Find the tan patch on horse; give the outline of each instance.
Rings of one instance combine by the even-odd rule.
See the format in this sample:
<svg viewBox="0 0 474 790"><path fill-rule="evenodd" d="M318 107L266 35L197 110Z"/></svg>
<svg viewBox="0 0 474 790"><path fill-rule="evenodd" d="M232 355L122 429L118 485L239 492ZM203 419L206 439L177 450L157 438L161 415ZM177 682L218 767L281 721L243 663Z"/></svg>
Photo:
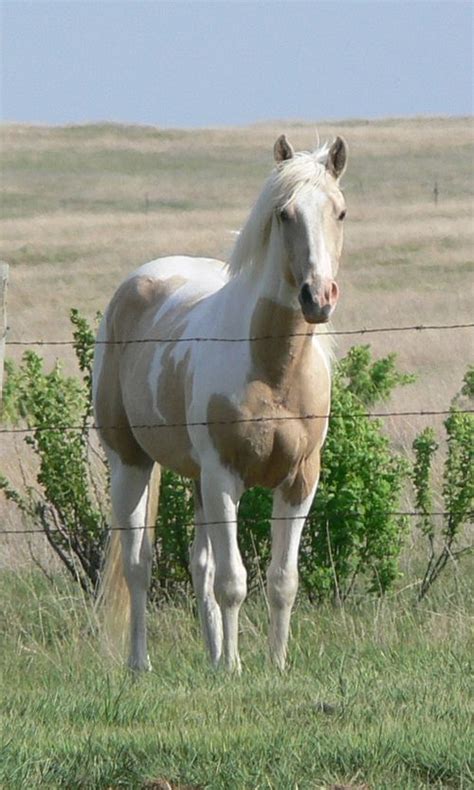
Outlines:
<svg viewBox="0 0 474 790"><path fill-rule="evenodd" d="M107 314L107 329L109 338L118 341L128 341L150 336L147 332L150 323L150 312L155 313L171 295L187 282L186 278L177 276L165 279L159 279L142 275L127 280L119 287L111 301ZM144 331L140 331L143 325Z"/></svg>
<svg viewBox="0 0 474 790"><path fill-rule="evenodd" d="M258 302L251 321L251 337L271 337L251 342L251 355L252 365L243 397L238 404L226 396L217 394L211 397L208 408L209 432L223 464L239 474L247 487L258 485L273 488L281 485L284 498L292 504L297 504L308 496L319 476L319 456L327 421L325 417L314 419L298 419L299 416L310 414L326 415L329 409L330 395L330 379L326 364L314 351L311 336L293 337L296 332L307 333L308 326L299 312L262 297ZM249 421L264 416L264 422Z"/></svg>
<svg viewBox="0 0 474 790"><path fill-rule="evenodd" d="M127 465L148 466L152 459L162 463L161 455L176 455L179 460L189 456L190 444L186 429L149 428L133 429L124 403L124 387L127 396L125 400L139 400L143 418L132 422L145 425L153 412L151 394L144 383L156 347L153 343L135 344L128 341L144 338L180 337L183 331L182 315L175 313L181 320L181 326L170 327L169 320L160 321L151 329L153 315L165 301L180 287L187 282L184 278L174 277L163 280L142 276L132 278L121 285L112 299L107 314L107 340L112 341L105 349L97 390L96 413L102 439ZM187 359L175 366L171 357L176 344L169 343L163 357L163 374L160 378L159 402L167 423L185 422L184 393L187 371ZM183 474L196 476L196 464L179 461ZM156 457L156 447L160 448L160 458Z"/></svg>

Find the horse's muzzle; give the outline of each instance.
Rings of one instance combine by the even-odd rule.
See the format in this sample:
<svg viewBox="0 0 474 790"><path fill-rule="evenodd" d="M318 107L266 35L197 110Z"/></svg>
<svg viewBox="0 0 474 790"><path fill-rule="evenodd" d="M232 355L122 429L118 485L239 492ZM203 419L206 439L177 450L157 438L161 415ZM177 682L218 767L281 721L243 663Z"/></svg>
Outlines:
<svg viewBox="0 0 474 790"><path fill-rule="evenodd" d="M335 281L330 281L322 287L314 291L308 282L303 284L298 297L305 320L309 323L315 324L328 323L337 302L339 295L339 289Z"/></svg>

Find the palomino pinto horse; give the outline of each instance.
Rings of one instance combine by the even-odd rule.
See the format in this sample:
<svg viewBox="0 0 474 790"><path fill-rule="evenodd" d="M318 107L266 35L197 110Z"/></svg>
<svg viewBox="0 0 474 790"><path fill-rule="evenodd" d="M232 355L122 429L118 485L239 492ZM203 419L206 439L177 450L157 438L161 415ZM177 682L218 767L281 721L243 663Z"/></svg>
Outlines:
<svg viewBox="0 0 474 790"><path fill-rule="evenodd" d="M342 248L342 223L346 207L338 184L346 164L346 145L341 138L311 153L295 153L283 134L273 146L276 164L237 240L228 265L216 260L172 256L145 264L125 280L111 301L99 331L94 370L95 418L110 466L112 507L117 531L112 531L103 578L102 598L107 608L125 624L129 615L131 643L129 666L136 670L148 670L145 613L152 558L150 526L155 521L160 467L164 466L195 481L195 536L191 554L191 571L205 639L212 663L218 665L223 650L226 667L239 669L238 640L238 613L246 594L246 575L237 544L237 507L243 491L256 485L273 488L272 559L266 575L270 608L270 651L276 665L284 667L291 612L298 586L297 557L302 529L316 490L330 404L330 365L315 327L328 321L339 297L335 279ZM243 342L197 343L192 338L249 338ZM166 339L170 342L129 342ZM318 415L313 419L297 419L304 415Z"/></svg>

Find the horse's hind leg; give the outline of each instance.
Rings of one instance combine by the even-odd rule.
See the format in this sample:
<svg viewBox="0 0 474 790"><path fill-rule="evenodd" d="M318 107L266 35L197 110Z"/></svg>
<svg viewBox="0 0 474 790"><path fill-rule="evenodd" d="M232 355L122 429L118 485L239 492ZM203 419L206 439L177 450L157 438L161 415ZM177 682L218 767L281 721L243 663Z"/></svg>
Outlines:
<svg viewBox="0 0 474 790"><path fill-rule="evenodd" d="M246 572L240 554L237 542L237 504L238 500L237 481L220 468L203 471L201 478L201 488L204 516L207 526L207 533L210 539L215 565L214 593L222 615L223 635L223 645L225 664L228 669L240 670L240 661L238 651L238 619L240 607L246 595Z"/></svg>
<svg viewBox="0 0 474 790"><path fill-rule="evenodd" d="M222 648L222 619L220 609L217 603L214 592L215 565L210 538L204 522L204 516L201 497L200 484L196 482L194 491L195 511L195 536L191 550L190 565L194 588L197 599L200 619L205 642L213 665L217 666L221 656Z"/></svg>
<svg viewBox="0 0 474 790"><path fill-rule="evenodd" d="M147 641L145 616L147 595L151 576L152 553L151 528L155 518L151 514L150 501L153 497L153 493L150 489L153 467L153 463L136 466L129 466L122 463L115 453L111 465L111 495L116 527L120 530L122 549L123 569L130 596L130 642L129 667L134 670L149 670L150 666L147 651Z"/></svg>

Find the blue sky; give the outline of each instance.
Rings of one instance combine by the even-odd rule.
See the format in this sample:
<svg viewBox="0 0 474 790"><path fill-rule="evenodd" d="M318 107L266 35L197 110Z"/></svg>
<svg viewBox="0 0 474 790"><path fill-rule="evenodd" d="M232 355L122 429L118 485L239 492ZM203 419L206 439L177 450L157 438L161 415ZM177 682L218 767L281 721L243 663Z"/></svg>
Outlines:
<svg viewBox="0 0 474 790"><path fill-rule="evenodd" d="M106 120L177 127L222 126L277 119L314 120L418 115L463 115L473 113L472 3L453 0L390 1L302 0L207 1L115 0L4 0L2 7L2 60L1 113L3 120L57 124Z"/></svg>

